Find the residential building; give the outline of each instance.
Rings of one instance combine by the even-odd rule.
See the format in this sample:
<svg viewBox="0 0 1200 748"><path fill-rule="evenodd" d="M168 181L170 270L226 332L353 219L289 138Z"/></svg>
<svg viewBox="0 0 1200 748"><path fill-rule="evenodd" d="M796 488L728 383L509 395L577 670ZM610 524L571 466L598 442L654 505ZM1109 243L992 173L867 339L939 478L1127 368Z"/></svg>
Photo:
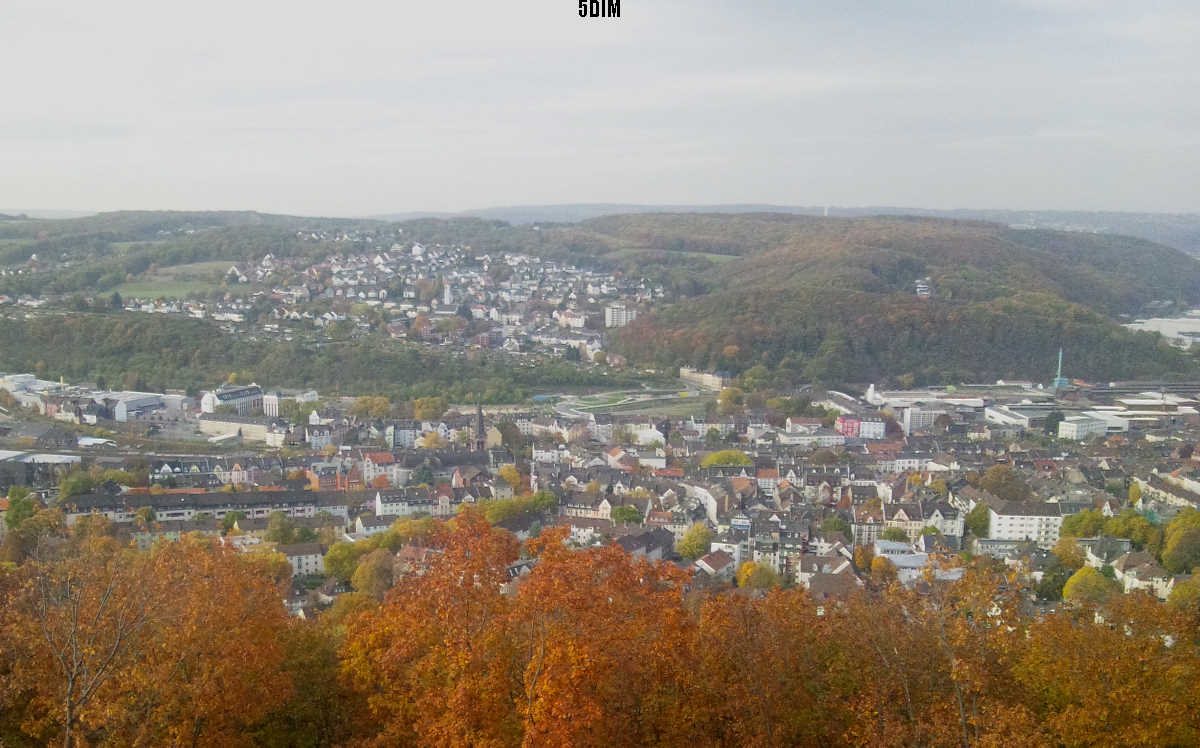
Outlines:
<svg viewBox="0 0 1200 748"><path fill-rule="evenodd" d="M1029 540L1035 542L1039 547L1050 548L1057 542L1063 518L1062 507L1055 503L1045 502L999 502L999 505L989 503L989 539L1010 541Z"/></svg>
<svg viewBox="0 0 1200 748"><path fill-rule="evenodd" d="M390 449L413 448L421 434L421 423L411 420L403 420L390 423L385 430L385 441Z"/></svg>
<svg viewBox="0 0 1200 748"><path fill-rule="evenodd" d="M605 309L605 328L617 328L626 326L637 317L637 311L623 303L610 304Z"/></svg>
<svg viewBox="0 0 1200 748"><path fill-rule="evenodd" d="M324 574L324 564L323 559L324 549L319 543L299 543L295 544L285 544L277 546L276 550L286 557L292 569L293 576L302 576L316 574Z"/></svg>

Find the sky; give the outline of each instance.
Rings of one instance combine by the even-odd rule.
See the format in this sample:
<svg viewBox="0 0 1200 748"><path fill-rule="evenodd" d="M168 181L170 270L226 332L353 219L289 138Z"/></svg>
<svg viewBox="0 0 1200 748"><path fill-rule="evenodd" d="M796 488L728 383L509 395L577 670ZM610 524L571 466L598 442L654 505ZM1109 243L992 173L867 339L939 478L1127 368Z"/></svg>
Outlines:
<svg viewBox="0 0 1200 748"><path fill-rule="evenodd" d="M215 0L193 5L135 0L7 0L0 30L0 207L30 209L246 209L297 214L355 216L413 211L456 211L503 205L603 202L698 204L720 203L1200 212L1200 3L1121 0L838 0L622 0L620 19L580 19L576 0L406 0L309 3L274 0Z"/></svg>

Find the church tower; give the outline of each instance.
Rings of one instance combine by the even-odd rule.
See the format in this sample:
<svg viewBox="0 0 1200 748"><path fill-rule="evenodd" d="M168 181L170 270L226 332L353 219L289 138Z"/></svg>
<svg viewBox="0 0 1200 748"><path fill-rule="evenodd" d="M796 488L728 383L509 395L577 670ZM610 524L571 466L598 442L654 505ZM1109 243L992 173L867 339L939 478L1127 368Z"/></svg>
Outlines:
<svg viewBox="0 0 1200 748"><path fill-rule="evenodd" d="M477 406L475 436L475 450L482 453L486 448L486 434L484 421L484 417L481 404L477 402Z"/></svg>

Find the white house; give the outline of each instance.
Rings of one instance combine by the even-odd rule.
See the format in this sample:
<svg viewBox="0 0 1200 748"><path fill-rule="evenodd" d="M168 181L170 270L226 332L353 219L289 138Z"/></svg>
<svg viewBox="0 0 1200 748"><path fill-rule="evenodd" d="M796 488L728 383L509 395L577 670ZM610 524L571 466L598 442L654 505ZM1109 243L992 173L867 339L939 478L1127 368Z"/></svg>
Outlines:
<svg viewBox="0 0 1200 748"><path fill-rule="evenodd" d="M277 550L286 557L292 569L293 576L299 576L324 573L323 548L319 543L299 543L297 544L278 545Z"/></svg>

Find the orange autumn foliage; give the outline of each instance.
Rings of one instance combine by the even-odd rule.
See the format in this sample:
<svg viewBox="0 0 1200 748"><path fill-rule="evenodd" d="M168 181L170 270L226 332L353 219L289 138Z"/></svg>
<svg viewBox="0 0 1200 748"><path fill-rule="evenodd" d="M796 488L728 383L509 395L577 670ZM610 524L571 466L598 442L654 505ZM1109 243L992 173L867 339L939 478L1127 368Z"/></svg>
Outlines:
<svg viewBox="0 0 1200 748"><path fill-rule="evenodd" d="M519 724L512 708L518 693L518 680L511 663L511 643L503 624L511 609L511 599L501 594L501 585L508 581L506 567L518 557L518 543L509 532L493 529L478 512L465 512L456 518L453 530L440 525L432 542L444 548L425 575L402 578L389 593L383 605L349 620L342 668L349 688L363 696L367 711L363 743L379 745L503 745L519 742Z"/></svg>
<svg viewBox="0 0 1200 748"><path fill-rule="evenodd" d="M281 669L284 654L277 641L287 624L286 612L278 605L281 592L255 561L204 540L188 538L156 547L151 553L123 547L107 536L75 537L79 547L40 546L38 556L4 578L7 588L0 617L0 669L7 673L0 688L0 704L20 712L23 733L65 745L116 744L246 744L245 732L255 720L290 697L290 684Z"/></svg>
<svg viewBox="0 0 1200 748"><path fill-rule="evenodd" d="M1193 745L1200 743L1200 631L1195 613L1139 595L1117 596L1101 605L1067 605L1050 614L1030 612L1022 580L1002 565L978 558L946 580L953 560L912 587L868 580L847 598L815 600L797 586L752 591L695 582L685 567L631 557L615 545L578 550L565 545L566 530L550 528L521 548L512 534L489 525L479 510L467 510L447 523L431 520L420 538L426 563L403 572L381 603L352 594L316 621L288 620L266 561L191 538L140 553L109 538L103 523L87 522L35 549L32 561L0 570L0 740L3 744L128 745L628 746L786 745L955 746Z"/></svg>

